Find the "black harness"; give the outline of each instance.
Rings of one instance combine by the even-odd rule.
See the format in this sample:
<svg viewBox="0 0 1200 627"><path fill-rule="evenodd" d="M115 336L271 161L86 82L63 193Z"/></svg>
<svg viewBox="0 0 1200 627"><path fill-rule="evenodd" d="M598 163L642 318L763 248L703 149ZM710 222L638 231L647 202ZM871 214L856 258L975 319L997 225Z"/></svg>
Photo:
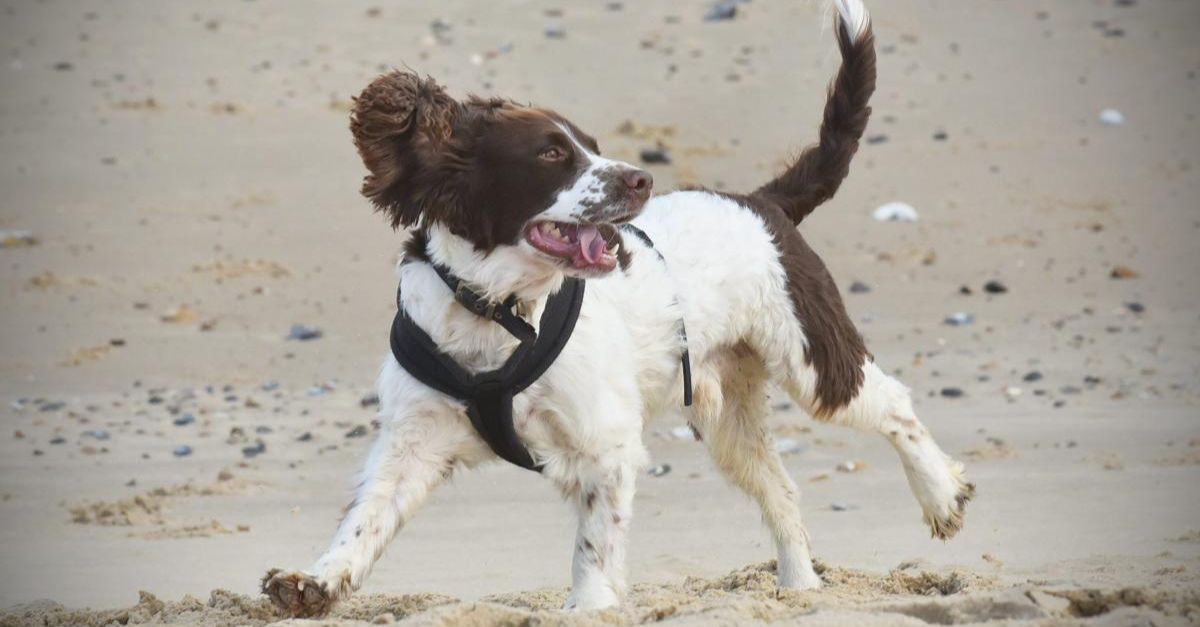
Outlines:
<svg viewBox="0 0 1200 627"><path fill-rule="evenodd" d="M453 293L455 300L472 313L496 322L519 341L519 346L498 370L472 374L443 352L423 329L409 317L397 295L398 310L392 325L390 339L392 352L400 366L420 382L465 404L468 417L476 431L499 457L528 470L541 471L518 436L513 423L513 398L532 384L552 365L571 337L582 305L585 289L585 280L567 277L560 290L548 298L537 330L513 311L516 301L515 295L498 303L480 296L442 265L430 262L433 268ZM680 322L685 405L692 405L691 370L685 332ZM629 225L623 225L627 228L653 249L653 244L645 233Z"/></svg>

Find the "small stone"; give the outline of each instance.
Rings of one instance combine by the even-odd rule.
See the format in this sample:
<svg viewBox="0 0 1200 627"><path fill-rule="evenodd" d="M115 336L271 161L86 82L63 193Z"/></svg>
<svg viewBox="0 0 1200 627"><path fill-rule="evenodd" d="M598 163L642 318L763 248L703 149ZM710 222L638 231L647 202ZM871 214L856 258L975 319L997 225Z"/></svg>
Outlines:
<svg viewBox="0 0 1200 627"><path fill-rule="evenodd" d="M1129 302L1125 303L1125 307L1130 311L1137 314L1140 314L1144 312L1146 308L1142 303L1136 302Z"/></svg>
<svg viewBox="0 0 1200 627"><path fill-rule="evenodd" d="M180 445L173 450L173 455L177 457L185 457L191 455L193 451L192 447L188 445Z"/></svg>
<svg viewBox="0 0 1200 627"><path fill-rule="evenodd" d="M889 141L888 135L884 134L879 134L868 136L866 140L868 144L873 145L877 145L885 143Z"/></svg>
<svg viewBox="0 0 1200 627"><path fill-rule="evenodd" d="M369 432L368 428L364 425L358 425L346 433L344 437L349 438L358 438L366 436Z"/></svg>
<svg viewBox="0 0 1200 627"><path fill-rule="evenodd" d="M671 472L671 466L668 464L662 464L651 467L648 471L648 474L653 477L661 477Z"/></svg>
<svg viewBox="0 0 1200 627"><path fill-rule="evenodd" d="M1007 293L1008 289L1006 285L997 280L994 280L986 282L983 289L986 293L993 294L1000 294Z"/></svg>
<svg viewBox="0 0 1200 627"><path fill-rule="evenodd" d="M74 69L74 67L72 63L65 61L61 61L56 63L52 66L55 71L70 71Z"/></svg>
<svg viewBox="0 0 1200 627"><path fill-rule="evenodd" d="M916 222L919 218L917 211L909 204L902 202L890 202L879 207L873 211L872 216L874 220L881 222Z"/></svg>
<svg viewBox="0 0 1200 627"><path fill-rule="evenodd" d="M973 290L969 286L964 285L959 288L959 294L964 295L973 295Z"/></svg>
<svg viewBox="0 0 1200 627"><path fill-rule="evenodd" d="M227 469L222 469L217 476L217 482L223 482L232 480L234 477L233 473Z"/></svg>
<svg viewBox="0 0 1200 627"><path fill-rule="evenodd" d="M1110 277L1113 279L1130 279L1137 278L1141 275L1137 271L1127 266L1121 265L1117 265L1111 270Z"/></svg>
<svg viewBox="0 0 1200 627"><path fill-rule="evenodd" d="M255 445L241 448L244 457L249 458L253 458L265 452L266 448L265 442L260 439L256 441Z"/></svg>
<svg viewBox="0 0 1200 627"><path fill-rule="evenodd" d="M84 432L83 435L101 441L105 441L109 440L111 436L110 436L109 432L102 430L90 430Z"/></svg>
<svg viewBox="0 0 1200 627"><path fill-rule="evenodd" d="M932 136L933 140L938 141L946 141L948 138L948 134L945 130L940 130L935 132Z"/></svg>
<svg viewBox="0 0 1200 627"><path fill-rule="evenodd" d="M1061 387L1059 391L1063 394L1070 395L1077 395L1082 392L1082 388L1072 385L1067 385Z"/></svg>
<svg viewBox="0 0 1200 627"><path fill-rule="evenodd" d="M67 440L63 437L59 436L55 437L49 441L49 444L54 445L58 445L65 444Z"/></svg>
<svg viewBox="0 0 1200 627"><path fill-rule="evenodd" d="M312 440L313 436L311 432L305 432L295 439L301 442L307 442Z"/></svg>
<svg viewBox="0 0 1200 627"><path fill-rule="evenodd" d="M195 419L194 415L190 413L185 413L173 419L173 425L178 426L186 426L194 423Z"/></svg>
<svg viewBox="0 0 1200 627"><path fill-rule="evenodd" d="M861 281L853 281L849 287L849 291L852 293L867 293L871 292L871 287L865 283Z"/></svg>
<svg viewBox="0 0 1200 627"><path fill-rule="evenodd" d="M1023 382L1035 382L1043 379L1043 374L1039 371L1030 371L1023 376Z"/></svg>
<svg viewBox="0 0 1200 627"><path fill-rule="evenodd" d="M719 21L732 19L736 16L738 3L739 5L742 0L718 0L704 17L704 21Z"/></svg>
<svg viewBox="0 0 1200 627"><path fill-rule="evenodd" d="M323 333L320 329L302 324L293 324L286 339L292 340L305 341L315 340L322 337Z"/></svg>
<svg viewBox="0 0 1200 627"><path fill-rule="evenodd" d="M1023 392L1021 388L1016 386L1007 386L1004 390L1004 394L1008 400L1013 401L1022 395Z"/></svg>
<svg viewBox="0 0 1200 627"><path fill-rule="evenodd" d="M661 146L654 148L642 149L640 153L640 158L643 163L650 164L667 164L671 163L671 158L667 150Z"/></svg>
<svg viewBox="0 0 1200 627"><path fill-rule="evenodd" d="M690 425L681 425L672 428L670 431L670 435L675 439L682 440L695 440L695 433Z"/></svg>
<svg viewBox="0 0 1200 627"><path fill-rule="evenodd" d="M380 400L377 393L372 392L364 395L360 399L360 406L363 408L378 407Z"/></svg>
<svg viewBox="0 0 1200 627"><path fill-rule="evenodd" d="M1100 112L1099 119L1103 124L1111 126L1119 126L1125 123L1126 119L1123 113L1115 109L1109 108Z"/></svg>
<svg viewBox="0 0 1200 627"><path fill-rule="evenodd" d="M797 439L786 437L775 439L774 448L781 455L788 455L803 452L808 449L808 443Z"/></svg>
<svg viewBox="0 0 1200 627"><path fill-rule="evenodd" d="M867 464L863 461L859 460L845 460L837 465L835 468L838 472L849 473L856 473L861 471L866 468Z"/></svg>
<svg viewBox="0 0 1200 627"><path fill-rule="evenodd" d="M940 393L942 397L949 398L959 398L964 397L965 393L962 389L955 387L946 387L941 389Z"/></svg>
<svg viewBox="0 0 1200 627"><path fill-rule="evenodd" d="M838 502L833 502L830 507L831 507L832 511L838 512L849 511L851 508L851 506L847 504Z"/></svg>
<svg viewBox="0 0 1200 627"><path fill-rule="evenodd" d="M965 312L956 312L944 318L944 323L951 326L964 326L972 324L975 322L975 317L973 314Z"/></svg>
<svg viewBox="0 0 1200 627"><path fill-rule="evenodd" d="M564 39L566 36L566 31L562 27L554 26L552 27L548 27L543 31L546 38L553 39Z"/></svg>

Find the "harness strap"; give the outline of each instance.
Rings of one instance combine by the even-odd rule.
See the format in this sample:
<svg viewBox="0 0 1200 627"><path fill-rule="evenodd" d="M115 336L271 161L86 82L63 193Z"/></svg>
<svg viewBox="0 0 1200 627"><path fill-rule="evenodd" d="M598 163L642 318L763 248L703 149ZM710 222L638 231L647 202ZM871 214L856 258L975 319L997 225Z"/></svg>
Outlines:
<svg viewBox="0 0 1200 627"><path fill-rule="evenodd" d="M516 296L512 295L504 301L499 303L489 300L470 289L466 283L451 273L449 269L440 264L434 263L433 267L438 275L453 293L455 300L476 315L492 320L499 324L520 341L525 342L535 339L536 333L531 325L512 311L516 302Z"/></svg>
<svg viewBox="0 0 1200 627"><path fill-rule="evenodd" d="M687 333L685 323L681 316L679 323L679 332L681 347L681 353L680 357L683 379L683 388L684 406L691 406L693 402L693 391L692 374ZM642 229L629 223L624 223L619 228L630 233L639 239L649 248L655 252L661 262L666 266L666 261L661 252L656 248L652 239Z"/></svg>
<svg viewBox="0 0 1200 627"><path fill-rule="evenodd" d="M390 340L393 354L400 365L416 379L432 388L464 403L472 426L498 456L520 467L536 471L540 469L516 433L512 411L513 397L536 381L549 367L565 347L572 333L583 302L585 281L567 277L561 289L548 299L539 323L540 333L535 333L528 323L532 341L523 341L499 370L472 374L442 351L424 330L412 320L400 305L393 322Z"/></svg>

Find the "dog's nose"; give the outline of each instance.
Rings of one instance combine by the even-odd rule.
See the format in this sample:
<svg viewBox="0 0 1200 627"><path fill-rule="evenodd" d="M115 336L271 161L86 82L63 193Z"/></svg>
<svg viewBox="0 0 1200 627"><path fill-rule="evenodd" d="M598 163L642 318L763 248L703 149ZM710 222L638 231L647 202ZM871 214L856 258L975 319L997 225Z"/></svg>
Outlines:
<svg viewBox="0 0 1200 627"><path fill-rule="evenodd" d="M635 194L642 197L648 197L653 185L653 178L648 172L634 169L627 171L623 174L623 180L630 191Z"/></svg>

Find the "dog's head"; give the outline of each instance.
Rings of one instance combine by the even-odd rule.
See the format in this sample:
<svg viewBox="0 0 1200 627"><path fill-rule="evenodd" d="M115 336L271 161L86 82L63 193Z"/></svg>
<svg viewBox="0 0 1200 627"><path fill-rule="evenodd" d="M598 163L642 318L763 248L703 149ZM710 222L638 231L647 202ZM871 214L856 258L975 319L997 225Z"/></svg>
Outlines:
<svg viewBox="0 0 1200 627"><path fill-rule="evenodd" d="M595 140L557 113L546 109L521 106L507 100L472 97L461 102L450 97L433 80L397 70L374 80L356 101L351 122L355 143L369 172L361 190L397 226L439 223L485 252L503 246L515 247L542 263L553 264L572 276L592 276L609 272L617 265L620 236L614 225L636 217L651 193L652 176L630 164L601 157Z"/></svg>

